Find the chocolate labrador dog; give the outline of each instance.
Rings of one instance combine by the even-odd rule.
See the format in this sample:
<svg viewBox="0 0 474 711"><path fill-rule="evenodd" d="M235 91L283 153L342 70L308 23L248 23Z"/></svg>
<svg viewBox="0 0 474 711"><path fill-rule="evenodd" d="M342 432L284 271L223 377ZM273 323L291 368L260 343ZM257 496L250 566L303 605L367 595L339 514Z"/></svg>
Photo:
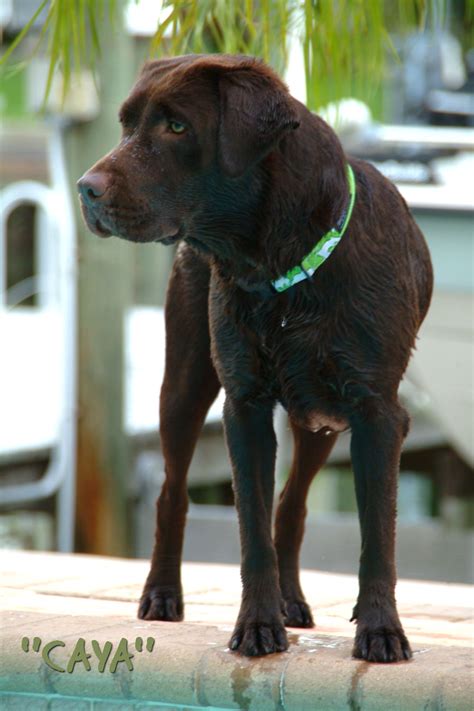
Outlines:
<svg viewBox="0 0 474 711"><path fill-rule="evenodd" d="M240 525L243 599L229 648L251 656L283 651L289 646L284 626L312 627L313 619L299 583L299 551L304 531L305 501L310 483L329 455L339 432L351 429L351 451L362 539L358 598L352 616L358 622L353 656L376 662L395 662L412 656L396 610L394 557L397 477L402 444L410 422L396 395L432 294L432 270L426 244L398 190L369 164L346 157L333 130L290 95L282 80L261 61L245 56L193 55L148 62L119 113L123 131L119 145L92 167L78 182L84 217L91 230L103 238L112 234L135 242L178 244L166 300L166 370L160 398L161 441L167 476L157 503L156 540L149 574L139 606L139 617L148 620L182 620L183 608L180 567L187 504L186 475L202 423L221 386L225 389L224 423ZM278 401L286 408L294 437L294 459L288 480L281 494L272 535L275 450L273 410Z"/></svg>

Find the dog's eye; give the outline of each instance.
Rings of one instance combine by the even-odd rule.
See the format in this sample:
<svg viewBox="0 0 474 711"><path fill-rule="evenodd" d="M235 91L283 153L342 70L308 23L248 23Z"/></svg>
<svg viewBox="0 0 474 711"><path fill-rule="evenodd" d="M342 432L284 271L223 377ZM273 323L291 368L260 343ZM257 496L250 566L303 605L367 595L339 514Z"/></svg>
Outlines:
<svg viewBox="0 0 474 711"><path fill-rule="evenodd" d="M182 123L178 121L170 121L168 125L169 130L173 133L177 134L181 134L186 131L186 126Z"/></svg>

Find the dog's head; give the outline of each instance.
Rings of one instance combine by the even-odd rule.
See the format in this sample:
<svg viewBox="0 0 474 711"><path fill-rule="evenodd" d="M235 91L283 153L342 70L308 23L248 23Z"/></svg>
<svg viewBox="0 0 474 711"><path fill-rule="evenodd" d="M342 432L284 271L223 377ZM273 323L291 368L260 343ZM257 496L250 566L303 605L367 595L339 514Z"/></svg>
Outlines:
<svg viewBox="0 0 474 711"><path fill-rule="evenodd" d="M119 116L123 131L119 144L88 171L78 182L83 214L90 230L101 236L115 235L137 242L159 241L171 243L186 235L187 227L209 197L209 187L242 179L274 149L285 134L298 126L298 106L281 80L263 63L249 57L220 55L191 55L148 62L121 108Z"/></svg>

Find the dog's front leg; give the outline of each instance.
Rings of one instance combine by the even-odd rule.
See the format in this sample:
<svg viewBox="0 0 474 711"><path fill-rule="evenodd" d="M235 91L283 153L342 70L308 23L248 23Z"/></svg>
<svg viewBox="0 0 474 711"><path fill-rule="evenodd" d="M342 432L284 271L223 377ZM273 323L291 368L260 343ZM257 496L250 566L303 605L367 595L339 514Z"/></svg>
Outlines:
<svg viewBox="0 0 474 711"><path fill-rule="evenodd" d="M155 539L150 571L141 597L138 615L140 619L175 621L182 619L184 610L181 582L181 559L188 499L186 477L197 439L208 410L219 391L220 385L211 360L208 320L208 297L209 269L188 247L180 248L176 257L168 288L166 308L166 368L160 398L160 437L165 466L165 480L158 500Z"/></svg>
<svg viewBox="0 0 474 711"><path fill-rule="evenodd" d="M224 418L226 438L232 465L235 496L239 519L241 544L241 574L243 586L242 602L236 626L229 644L231 649L248 656L256 656L285 650L288 646L282 611L282 600L279 585L276 552L271 537L271 519L274 484L274 472L276 445L272 419L272 405L268 403L258 405L227 397L224 409Z"/></svg>
<svg viewBox="0 0 474 711"><path fill-rule="evenodd" d="M399 405L393 403L387 405L375 415L364 416L355 420L352 424L351 454L355 480L361 530L362 545L359 574L359 597L352 618L357 621L357 629L353 653L354 657L376 662L392 662L411 658L411 650L398 616L395 598L396 571L395 564L395 530L397 481L401 447L407 429L408 417Z"/></svg>

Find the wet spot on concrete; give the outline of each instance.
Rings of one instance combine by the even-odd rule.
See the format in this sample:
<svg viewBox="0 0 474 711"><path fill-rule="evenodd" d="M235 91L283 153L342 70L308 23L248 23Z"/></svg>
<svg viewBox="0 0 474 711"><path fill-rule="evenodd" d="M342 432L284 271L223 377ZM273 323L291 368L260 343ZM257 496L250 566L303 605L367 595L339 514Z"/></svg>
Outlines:
<svg viewBox="0 0 474 711"><path fill-rule="evenodd" d="M363 707L363 689L360 682L362 678L368 671L371 663L363 661L357 663L357 666L351 678L351 685L348 691L348 704L350 711L362 711Z"/></svg>
<svg viewBox="0 0 474 711"><path fill-rule="evenodd" d="M233 699L240 709L246 711L250 708L251 696L246 694L249 688L251 681L251 666L246 664L237 663L234 668L231 674Z"/></svg>
<svg viewBox="0 0 474 711"><path fill-rule="evenodd" d="M290 643L296 646L311 649L315 652L317 648L330 649L334 649L339 647L346 643L344 639L336 637L326 637L324 636L318 637L314 635L297 634L291 633L287 635Z"/></svg>

